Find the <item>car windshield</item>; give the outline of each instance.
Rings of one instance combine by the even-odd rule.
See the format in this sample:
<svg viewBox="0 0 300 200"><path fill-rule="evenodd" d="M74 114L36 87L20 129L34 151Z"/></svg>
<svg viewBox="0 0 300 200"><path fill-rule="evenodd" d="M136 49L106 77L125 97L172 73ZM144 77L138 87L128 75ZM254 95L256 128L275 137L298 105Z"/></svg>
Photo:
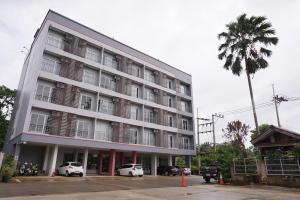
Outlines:
<svg viewBox="0 0 300 200"><path fill-rule="evenodd" d="M77 162L79 163L71 163L71 167L72 166L80 167L81 165L81 163Z"/></svg>

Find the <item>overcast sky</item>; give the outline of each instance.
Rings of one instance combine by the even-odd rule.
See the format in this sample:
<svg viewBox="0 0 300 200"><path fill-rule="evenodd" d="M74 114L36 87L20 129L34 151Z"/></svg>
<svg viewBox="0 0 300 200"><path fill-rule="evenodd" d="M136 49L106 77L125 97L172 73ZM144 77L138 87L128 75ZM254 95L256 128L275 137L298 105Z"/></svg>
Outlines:
<svg viewBox="0 0 300 200"><path fill-rule="evenodd" d="M276 93L291 97L300 97L300 69L299 60L300 52L299 48L300 40L299 34L300 30L299 16L300 10L300 1L292 0L225 0L221 1L165 0L115 0L79 1L71 0L67 1L59 0L44 1L40 0L15 1L11 0L0 0L0 85L5 85L13 89L17 87L25 55L21 52L24 46L29 48L33 40L33 36L36 30L41 24L48 10L51 9L148 54L184 71L191 74L193 78L194 107L199 109L199 117L211 117L212 113L227 111L250 106L251 104L245 73L239 77L233 76L231 72L223 69L223 62L217 59L219 41L216 35L225 30L225 25L233 20L242 13L246 13L250 15L264 15L271 21L279 39L278 45L272 49L274 54L268 60L270 65L267 69L257 72L252 80L256 104L272 101L272 83L275 83ZM289 129L300 132L300 101L283 102L279 108L281 122L283 127ZM252 111L231 115L225 115L225 119L219 119L216 124L217 142L223 141L221 129L225 127L227 122L238 119L254 128L254 123ZM274 106L258 109L258 119L259 123L277 124ZM211 135L205 134L200 136L201 142L211 140Z"/></svg>

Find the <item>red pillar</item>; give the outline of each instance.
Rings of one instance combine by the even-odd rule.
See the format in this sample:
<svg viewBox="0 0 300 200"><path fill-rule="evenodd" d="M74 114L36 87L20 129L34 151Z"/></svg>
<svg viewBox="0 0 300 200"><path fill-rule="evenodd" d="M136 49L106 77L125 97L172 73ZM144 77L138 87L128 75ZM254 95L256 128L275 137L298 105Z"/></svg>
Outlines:
<svg viewBox="0 0 300 200"><path fill-rule="evenodd" d="M120 167L122 167L125 163L125 156L124 152L120 152Z"/></svg>
<svg viewBox="0 0 300 200"><path fill-rule="evenodd" d="M138 152L134 151L132 153L132 164L136 164L137 160L137 153Z"/></svg>
<svg viewBox="0 0 300 200"><path fill-rule="evenodd" d="M99 161L98 166L98 174L101 175L102 174L103 164L103 152L99 151L98 158L98 163Z"/></svg>
<svg viewBox="0 0 300 200"><path fill-rule="evenodd" d="M114 150L110 150L109 165L109 176L114 176L115 170L115 163L116 151Z"/></svg>

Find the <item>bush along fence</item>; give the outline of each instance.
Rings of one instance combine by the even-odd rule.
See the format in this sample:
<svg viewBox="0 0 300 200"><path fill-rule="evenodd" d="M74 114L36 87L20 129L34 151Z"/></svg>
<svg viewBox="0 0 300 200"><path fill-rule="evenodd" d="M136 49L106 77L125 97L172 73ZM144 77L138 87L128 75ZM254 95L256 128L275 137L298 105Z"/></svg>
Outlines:
<svg viewBox="0 0 300 200"><path fill-rule="evenodd" d="M16 163L15 159L13 155L5 155L3 159L1 168L0 173L1 178L2 176L2 182L8 182L12 177L15 173Z"/></svg>
<svg viewBox="0 0 300 200"><path fill-rule="evenodd" d="M300 187L300 161L299 157L283 157L281 158L272 159L266 158L260 160L253 158L234 159L233 161L231 173L233 183L240 184L248 184L252 182L259 183L274 185L287 186L296 187Z"/></svg>

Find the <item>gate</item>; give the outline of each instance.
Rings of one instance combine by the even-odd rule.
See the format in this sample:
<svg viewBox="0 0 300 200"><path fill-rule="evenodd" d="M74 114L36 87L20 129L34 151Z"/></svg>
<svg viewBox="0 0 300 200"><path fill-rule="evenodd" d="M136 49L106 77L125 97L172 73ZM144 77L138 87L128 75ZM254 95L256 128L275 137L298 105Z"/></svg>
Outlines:
<svg viewBox="0 0 300 200"><path fill-rule="evenodd" d="M239 174L252 175L256 175L258 174L257 165L257 160L254 158L243 158L239 159L234 159L233 162L234 168L233 166L234 172L234 174Z"/></svg>

